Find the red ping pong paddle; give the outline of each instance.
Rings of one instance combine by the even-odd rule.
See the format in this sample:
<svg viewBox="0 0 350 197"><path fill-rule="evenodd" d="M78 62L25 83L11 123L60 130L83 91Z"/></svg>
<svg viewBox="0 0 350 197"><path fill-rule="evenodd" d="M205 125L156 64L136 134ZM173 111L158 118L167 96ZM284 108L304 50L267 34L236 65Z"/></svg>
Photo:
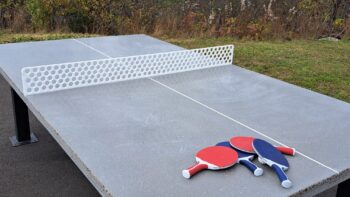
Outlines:
<svg viewBox="0 0 350 197"><path fill-rule="evenodd" d="M199 151L196 155L196 159L197 163L190 167L185 170L182 171L182 175L186 178L190 178L197 173L203 170L207 169L214 170L218 170L228 168L232 166L237 162L238 156L237 152L231 148L220 146L210 146Z"/></svg>
<svg viewBox="0 0 350 197"><path fill-rule="evenodd" d="M238 136L236 137L232 137L230 140L230 142L231 146L241 151L249 153L254 153L255 155L255 152L252 145L255 138L254 137L242 136ZM293 148L281 146L275 146L276 149L282 153L288 155L294 156L295 154L295 149Z"/></svg>

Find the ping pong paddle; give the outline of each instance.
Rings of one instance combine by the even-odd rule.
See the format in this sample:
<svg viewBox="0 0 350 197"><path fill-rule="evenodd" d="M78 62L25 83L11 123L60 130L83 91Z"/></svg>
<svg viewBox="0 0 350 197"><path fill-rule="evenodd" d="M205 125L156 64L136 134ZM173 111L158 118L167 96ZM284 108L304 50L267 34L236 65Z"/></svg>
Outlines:
<svg viewBox="0 0 350 197"><path fill-rule="evenodd" d="M197 163L190 167L185 170L182 171L182 175L186 178L190 178L197 173L205 169L216 170L218 170L228 168L232 166L237 162L238 156L237 152L231 148L220 146L210 146L208 147L203 149L196 153L196 159Z"/></svg>
<svg viewBox="0 0 350 197"><path fill-rule="evenodd" d="M274 170L278 177L281 183L282 187L286 188L290 188L292 185L292 183L288 178L284 171L288 170L289 164L287 160L274 146L267 142L263 140L259 139L255 139L253 142L253 147L254 151L258 154L259 159L265 164L269 166Z"/></svg>
<svg viewBox="0 0 350 197"><path fill-rule="evenodd" d="M256 176L261 176L263 173L263 169L262 169L258 167L253 163L250 161L254 159L254 154L242 152L243 151L236 150L236 151L238 154L238 160L237 162L243 165L247 168ZM230 144L230 142L229 141L225 141L223 142L217 143L216 146L222 146L226 147L233 148Z"/></svg>
<svg viewBox="0 0 350 197"><path fill-rule="evenodd" d="M252 146L253 140L255 139L254 137L242 136L238 136L236 137L232 137L230 140L230 142L231 146L238 150L248 153L252 153L255 154L254 150ZM293 148L280 146L276 146L275 148L282 153L288 155L294 156L295 154L295 149Z"/></svg>

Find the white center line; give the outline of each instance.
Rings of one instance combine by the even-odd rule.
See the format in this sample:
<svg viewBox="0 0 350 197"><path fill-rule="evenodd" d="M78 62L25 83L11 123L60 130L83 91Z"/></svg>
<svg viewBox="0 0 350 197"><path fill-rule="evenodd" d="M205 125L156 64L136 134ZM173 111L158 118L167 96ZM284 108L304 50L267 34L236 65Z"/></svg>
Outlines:
<svg viewBox="0 0 350 197"><path fill-rule="evenodd" d="M173 88L170 87L159 81L152 78L149 78L149 79L158 84L180 95L210 110L211 111L215 112L215 113L224 117L229 120L246 128L266 138L282 146L288 146L284 144L261 132L260 132L253 128L245 124L226 115L198 101L189 96L178 91ZM310 160L332 171L338 174L339 174L339 171L336 170L314 159L298 151L296 151L297 153Z"/></svg>
<svg viewBox="0 0 350 197"><path fill-rule="evenodd" d="M152 78L147 78L150 80L174 92L194 102L223 117L252 131L276 143L282 146L288 146L259 131L245 124L226 115L196 100L191 97L184 94L164 84L157 80ZM319 165L324 167L332 171L337 174L340 172L336 170L312 158L298 151L295 152L306 158L314 162ZM112 58L113 57L81 41L76 39L72 39L79 43L83 45L108 58Z"/></svg>
<svg viewBox="0 0 350 197"><path fill-rule="evenodd" d="M72 39L75 41L85 46L86 47L91 49L108 58L112 58L112 57L105 53L87 44L79 40L75 39Z"/></svg>

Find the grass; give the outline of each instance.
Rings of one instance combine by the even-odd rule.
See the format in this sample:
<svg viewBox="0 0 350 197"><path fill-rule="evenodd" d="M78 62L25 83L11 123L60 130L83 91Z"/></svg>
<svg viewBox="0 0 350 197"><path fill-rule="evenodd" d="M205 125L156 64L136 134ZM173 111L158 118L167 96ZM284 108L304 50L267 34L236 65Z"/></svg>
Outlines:
<svg viewBox="0 0 350 197"><path fill-rule="evenodd" d="M40 33L32 34L34 33L19 34L9 33L5 31L0 31L0 44L8 43L23 42L32 41L51 40L64 39L71 38L90 37L95 36L97 35L86 34L66 33Z"/></svg>
<svg viewBox="0 0 350 197"><path fill-rule="evenodd" d="M236 40L232 38L223 37L221 38L202 38L180 39L164 38L170 42L188 48L204 47L218 45L231 44L235 44L235 51L234 64L296 85L327 95L331 96L344 101L350 102L350 40L336 42L328 41L306 40L284 41L250 41Z"/></svg>
<svg viewBox="0 0 350 197"><path fill-rule="evenodd" d="M344 101L350 102L350 39L343 41L336 42L328 41L303 40L287 41L252 41L236 40L230 37L212 38L201 38L177 39L164 37L163 39L186 48L194 48L211 46L229 44L235 44L235 54L234 63L240 66L299 86L331 96ZM13 34L0 31L0 43L6 43L30 41L43 40L51 40L68 38L89 37L97 35L79 34L74 34L70 33L64 34L60 33L40 34Z"/></svg>

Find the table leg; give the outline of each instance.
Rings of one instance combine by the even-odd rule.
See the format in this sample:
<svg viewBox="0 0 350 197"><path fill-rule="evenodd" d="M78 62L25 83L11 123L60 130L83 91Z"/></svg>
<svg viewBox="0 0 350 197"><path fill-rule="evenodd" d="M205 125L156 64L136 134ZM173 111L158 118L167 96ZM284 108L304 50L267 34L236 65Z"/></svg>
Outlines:
<svg viewBox="0 0 350 197"><path fill-rule="evenodd" d="M28 108L26 105L16 92L11 88L11 90L13 106L16 135L9 138L12 144L12 146L19 146L21 145L33 143L38 141L37 137L32 133L31 134L29 122Z"/></svg>
<svg viewBox="0 0 350 197"><path fill-rule="evenodd" d="M338 185L337 194L336 196L339 197L348 197L350 194L350 179L347 180L343 182Z"/></svg>

